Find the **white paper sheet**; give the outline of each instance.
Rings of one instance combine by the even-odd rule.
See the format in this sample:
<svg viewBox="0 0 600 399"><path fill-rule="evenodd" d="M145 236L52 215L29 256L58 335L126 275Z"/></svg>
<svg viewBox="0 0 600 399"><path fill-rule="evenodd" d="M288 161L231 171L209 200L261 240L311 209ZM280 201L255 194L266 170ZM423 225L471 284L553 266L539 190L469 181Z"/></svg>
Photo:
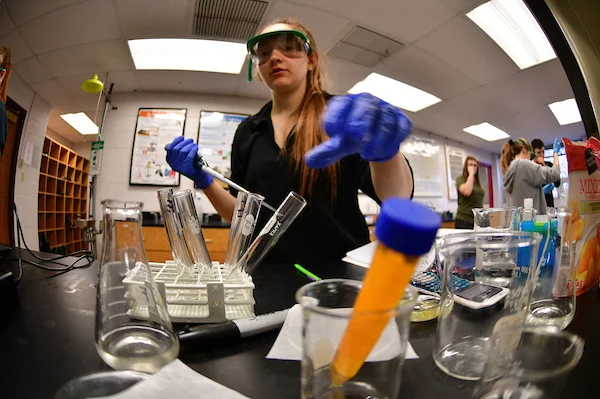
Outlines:
<svg viewBox="0 0 600 399"><path fill-rule="evenodd" d="M346 255L342 260L342 261L366 268L370 266L375 250L378 241L374 241L350 251ZM420 272L425 271L432 264L435 254L432 246L428 254L424 255L420 258L419 263L415 271ZM464 230L440 228L437 234L437 238L450 234L462 233L467 232Z"/></svg>
<svg viewBox="0 0 600 399"><path fill-rule="evenodd" d="M139 398L150 399L181 398L193 398L245 399L249 398L212 380L196 372L177 359L164 367L149 378L140 382L128 389L120 393L113 395L96 399L135 399Z"/></svg>
<svg viewBox="0 0 600 399"><path fill-rule="evenodd" d="M298 304L291 308L280 332L273 346L265 358L280 360L302 360L302 307ZM345 319L335 319L329 318L328 322L322 324L328 331L321 331L319 335L325 338L315 344L314 352L311 356L314 363L318 358L318 363L325 365L330 363L334 355L334 349L338 347L347 323ZM392 319L382 334L382 336L366 361L378 361L387 360L396 356L399 350L398 343L398 330L392 323L396 321ZM418 356L408 341L404 359L416 359Z"/></svg>

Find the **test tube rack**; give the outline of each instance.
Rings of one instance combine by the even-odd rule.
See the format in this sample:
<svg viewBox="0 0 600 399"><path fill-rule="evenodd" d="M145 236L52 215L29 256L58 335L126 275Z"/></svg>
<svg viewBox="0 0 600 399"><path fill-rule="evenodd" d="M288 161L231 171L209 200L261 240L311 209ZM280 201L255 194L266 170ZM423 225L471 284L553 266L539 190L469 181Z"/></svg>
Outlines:
<svg viewBox="0 0 600 399"><path fill-rule="evenodd" d="M180 273L174 261L168 261L164 263L149 263L153 276L166 303L171 321L177 323L218 323L236 319L254 317L254 307L255 301L253 296L254 286L250 275L242 274L225 282L228 272L223 264L213 261L212 272L205 271L194 273ZM129 300L130 309L128 313L132 318L149 319L148 304L140 303L133 294L136 284L145 284L126 277L124 281L128 291L125 297Z"/></svg>

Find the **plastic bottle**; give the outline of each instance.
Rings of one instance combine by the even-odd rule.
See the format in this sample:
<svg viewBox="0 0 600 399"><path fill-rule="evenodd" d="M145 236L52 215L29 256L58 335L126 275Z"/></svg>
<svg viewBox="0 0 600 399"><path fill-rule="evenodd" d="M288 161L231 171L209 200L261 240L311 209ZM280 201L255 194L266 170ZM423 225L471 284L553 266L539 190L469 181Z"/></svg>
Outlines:
<svg viewBox="0 0 600 399"><path fill-rule="evenodd" d="M524 221L533 221L535 218L535 211L533 208L533 199L531 198L525 198L524 201L524 207L522 212L522 216L521 220Z"/></svg>

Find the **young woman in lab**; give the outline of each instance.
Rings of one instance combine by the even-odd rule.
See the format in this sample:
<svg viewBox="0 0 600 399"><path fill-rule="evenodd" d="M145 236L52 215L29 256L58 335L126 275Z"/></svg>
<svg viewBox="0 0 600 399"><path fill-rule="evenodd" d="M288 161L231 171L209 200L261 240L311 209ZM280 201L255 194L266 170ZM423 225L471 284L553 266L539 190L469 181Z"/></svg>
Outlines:
<svg viewBox="0 0 600 399"><path fill-rule="evenodd" d="M473 156L468 156L464 163L462 175L456 178L456 185L458 193L458 206L455 224L455 229L474 229L474 216L472 210L474 208L479 208L483 207L484 191L480 183L477 160Z"/></svg>
<svg viewBox="0 0 600 399"><path fill-rule="evenodd" d="M542 166L532 161L533 150L527 140L521 138L514 141L510 140L503 145L501 157L501 166L503 174L503 184L507 197L508 206L523 207L525 198L533 198L533 207L540 215L546 213L546 203L542 186L553 182L560 179L560 168L558 154L561 143L559 139L555 139L553 146L554 154L554 162L552 167L548 167Z"/></svg>
<svg viewBox="0 0 600 399"><path fill-rule="evenodd" d="M368 227L358 205L357 193L359 189L378 202L392 196L411 197L413 189L412 169L399 151L400 143L411 133L412 123L398 108L366 93L331 98L323 89L323 73L320 54L311 32L299 22L289 19L280 19L269 24L246 43L251 57L249 76L251 80L254 64L258 76L272 92L272 99L256 114L246 119L237 129L232 146L231 163L232 169L231 180L252 192L263 195L267 203L277 207L292 190L307 198L308 205L270 252L268 260L303 263L323 262L339 260L350 250L369 242ZM173 169L192 179L203 191L223 218L231 220L235 204L235 190L226 191L210 176L193 167L193 159L199 147L190 139L179 137L167 146L167 160ZM271 213L263 207L256 229L260 229Z"/></svg>

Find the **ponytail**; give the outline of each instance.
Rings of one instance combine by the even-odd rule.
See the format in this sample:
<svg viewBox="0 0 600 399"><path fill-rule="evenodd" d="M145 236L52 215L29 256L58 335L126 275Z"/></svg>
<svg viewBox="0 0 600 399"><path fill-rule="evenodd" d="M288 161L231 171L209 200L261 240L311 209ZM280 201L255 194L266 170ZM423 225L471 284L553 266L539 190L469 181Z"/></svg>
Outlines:
<svg viewBox="0 0 600 399"><path fill-rule="evenodd" d="M524 148L532 152L531 146L525 138L520 138L515 141L511 140L504 144L502 148L500 162L503 176L506 173L511 163L514 159Z"/></svg>

